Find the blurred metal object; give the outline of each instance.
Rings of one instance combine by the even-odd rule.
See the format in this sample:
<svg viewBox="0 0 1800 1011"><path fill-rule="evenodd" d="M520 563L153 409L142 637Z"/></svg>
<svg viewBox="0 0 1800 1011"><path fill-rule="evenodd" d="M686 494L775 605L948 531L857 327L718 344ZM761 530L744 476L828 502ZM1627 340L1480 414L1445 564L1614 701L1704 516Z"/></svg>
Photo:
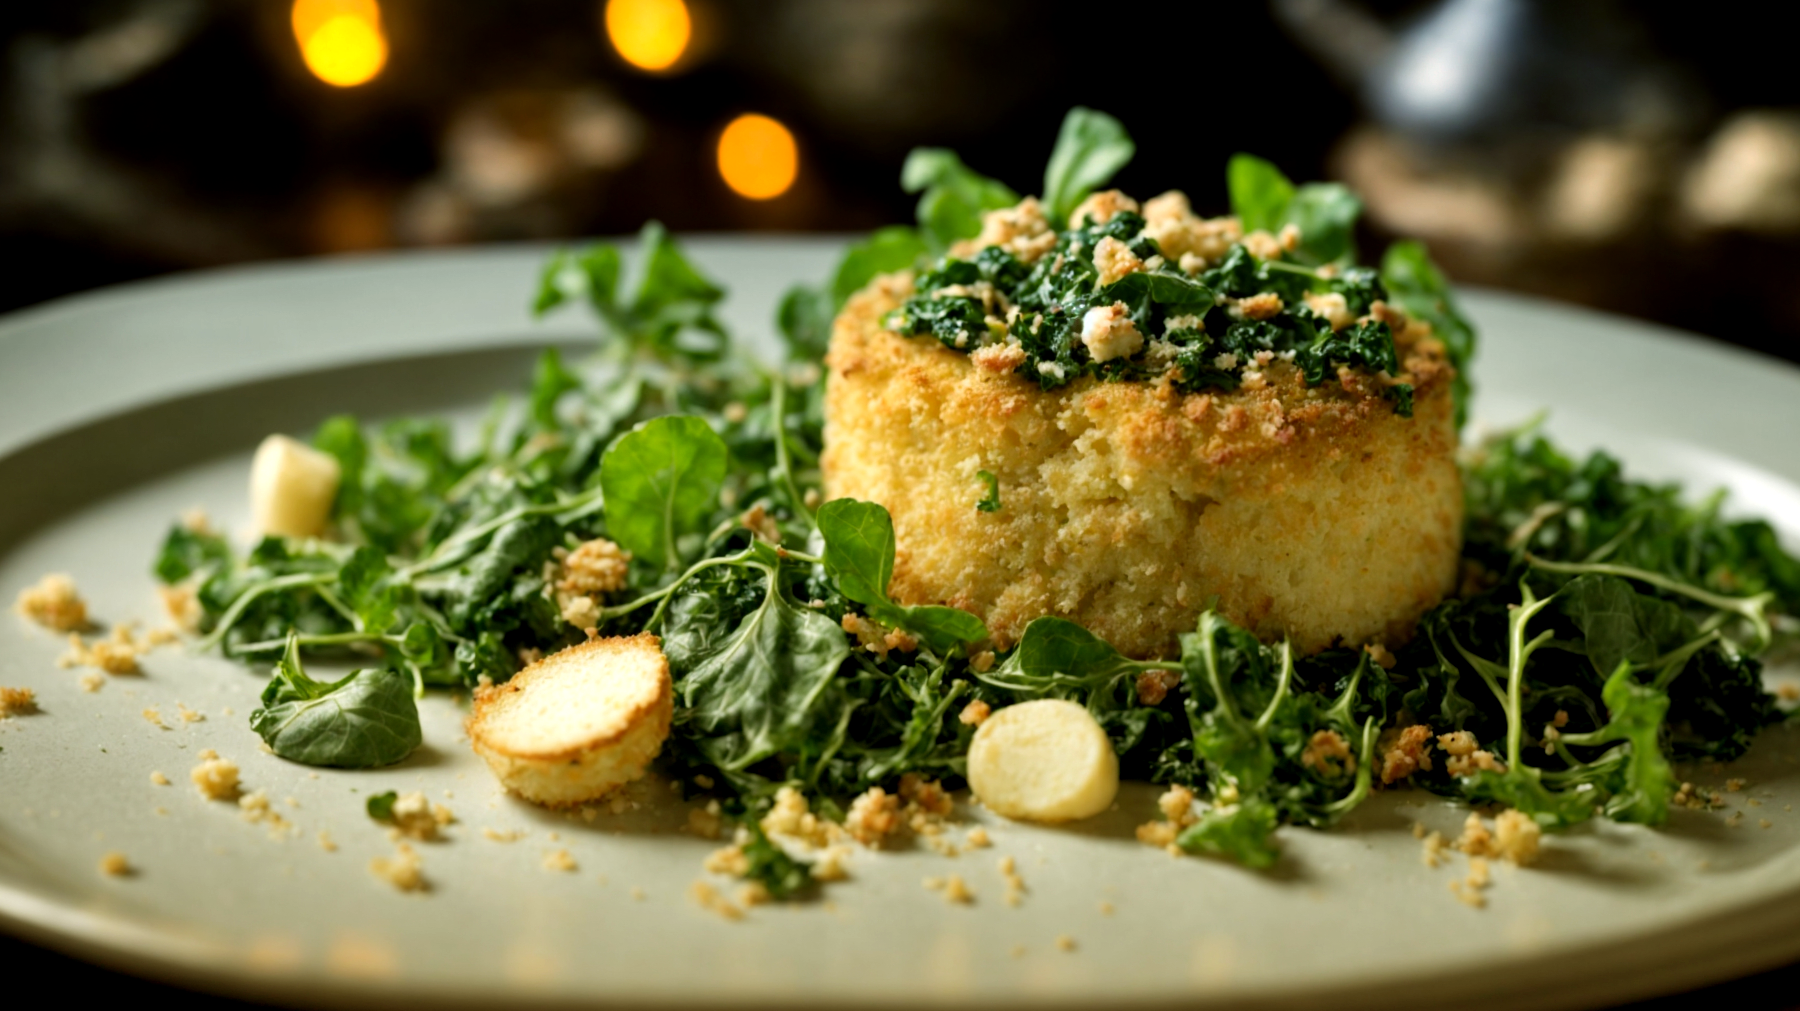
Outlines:
<svg viewBox="0 0 1800 1011"><path fill-rule="evenodd" d="M1288 30L1359 93L1375 121L1418 142L1437 146L1510 139L1522 133L1600 131L1665 134L1694 126L1704 110L1679 72L1658 57L1621 6L1609 0L1445 0L1401 27L1391 27L1348 0L1274 0L1274 11Z"/></svg>

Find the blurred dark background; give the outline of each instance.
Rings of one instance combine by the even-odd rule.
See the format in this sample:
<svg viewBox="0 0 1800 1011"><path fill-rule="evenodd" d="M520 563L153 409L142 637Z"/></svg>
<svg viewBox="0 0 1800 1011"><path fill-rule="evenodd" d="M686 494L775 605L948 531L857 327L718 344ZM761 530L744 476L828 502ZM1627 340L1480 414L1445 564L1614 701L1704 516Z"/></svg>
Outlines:
<svg viewBox="0 0 1800 1011"><path fill-rule="evenodd" d="M1122 118L1140 146L1119 184L1140 197L1179 186L1204 210L1224 211L1223 161L1237 149L1268 156L1297 179L1341 178L1365 195L1371 249L1398 232L1424 237L1456 279L1548 295L1697 330L1793 359L1800 352L1800 154L1800 79L1767 5L1738 0L1667 6L1585 0L1283 0L1155 6L935 0L101 0L0 6L0 311L104 284L195 267L338 252L630 232L652 217L682 231L852 231L911 217L897 170L912 145L945 145L1024 192L1035 191L1058 121L1070 104L1089 104ZM767 117L733 149L727 124L747 112Z"/></svg>

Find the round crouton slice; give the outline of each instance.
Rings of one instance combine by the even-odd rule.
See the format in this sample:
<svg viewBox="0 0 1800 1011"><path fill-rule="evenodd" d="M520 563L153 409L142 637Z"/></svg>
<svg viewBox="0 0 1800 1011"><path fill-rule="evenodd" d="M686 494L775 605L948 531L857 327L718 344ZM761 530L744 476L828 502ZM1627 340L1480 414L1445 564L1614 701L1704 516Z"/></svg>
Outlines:
<svg viewBox="0 0 1800 1011"><path fill-rule="evenodd" d="M829 350L822 466L826 498L850 497L882 504L891 513L898 546L889 594L897 603L959 606L984 619L1000 649L1016 643L1031 619L1050 614L1078 622L1133 658L1168 656L1209 606L1267 641L1289 636L1298 651L1406 641L1419 617L1451 591L1458 573L1463 505L1451 387L1454 372L1428 326L1390 311L1404 381L1415 385L1414 416L1398 416L1380 377L1352 372L1310 387L1295 365L1275 357L1235 389L1183 394L1168 380L1106 382L1087 376L1051 391L1017 371L1005 355L954 351L928 336L906 337L886 328L885 318L913 292L912 277L885 274L849 300L836 321ZM997 479L999 509L976 509L987 492L983 471Z"/></svg>
<svg viewBox="0 0 1800 1011"><path fill-rule="evenodd" d="M658 637L647 633L629 637L595 638L538 660L503 684L478 689L467 727L472 745L504 786L530 801L550 806L568 806L592 801L643 775L669 734L673 712L672 680Z"/></svg>
<svg viewBox="0 0 1800 1011"><path fill-rule="evenodd" d="M1119 764L1110 739L1085 707L1069 701L1040 698L995 710L980 726L971 741L966 774L973 792L987 808L1005 817L1055 823L1089 817L1108 809L1119 787Z"/></svg>

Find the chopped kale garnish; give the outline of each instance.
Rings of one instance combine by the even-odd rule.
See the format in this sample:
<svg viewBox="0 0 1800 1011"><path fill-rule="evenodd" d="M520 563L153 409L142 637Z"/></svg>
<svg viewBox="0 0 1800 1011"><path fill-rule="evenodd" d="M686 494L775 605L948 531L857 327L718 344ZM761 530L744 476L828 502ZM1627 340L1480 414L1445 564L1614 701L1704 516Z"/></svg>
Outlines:
<svg viewBox="0 0 1800 1011"><path fill-rule="evenodd" d="M998 512L1001 508L1000 494L998 478L992 472L985 470L979 470L977 475L987 489L985 495L977 502L976 507L978 511L989 513Z"/></svg>

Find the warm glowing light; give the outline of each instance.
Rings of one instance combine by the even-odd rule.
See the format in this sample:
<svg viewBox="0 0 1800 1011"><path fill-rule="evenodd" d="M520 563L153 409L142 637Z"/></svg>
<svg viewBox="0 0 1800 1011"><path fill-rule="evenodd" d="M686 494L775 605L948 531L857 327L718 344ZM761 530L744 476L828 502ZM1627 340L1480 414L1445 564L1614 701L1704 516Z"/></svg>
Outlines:
<svg viewBox="0 0 1800 1011"><path fill-rule="evenodd" d="M604 9L604 24L610 40L623 59L642 69L654 71L666 70L677 62L689 45L692 27L689 11L683 0L607 0Z"/></svg>
<svg viewBox="0 0 1800 1011"><path fill-rule="evenodd" d="M794 183L798 173L798 149L792 133L780 122L763 115L745 114L732 121L722 133L718 147L718 164L721 175L728 186L742 196L757 200L772 199L787 191Z"/></svg>
<svg viewBox="0 0 1800 1011"><path fill-rule="evenodd" d="M306 65L320 80L337 87L351 87L365 83L379 74L387 60L388 44L381 27L379 8L375 0L295 0L291 14L293 30Z"/></svg>

